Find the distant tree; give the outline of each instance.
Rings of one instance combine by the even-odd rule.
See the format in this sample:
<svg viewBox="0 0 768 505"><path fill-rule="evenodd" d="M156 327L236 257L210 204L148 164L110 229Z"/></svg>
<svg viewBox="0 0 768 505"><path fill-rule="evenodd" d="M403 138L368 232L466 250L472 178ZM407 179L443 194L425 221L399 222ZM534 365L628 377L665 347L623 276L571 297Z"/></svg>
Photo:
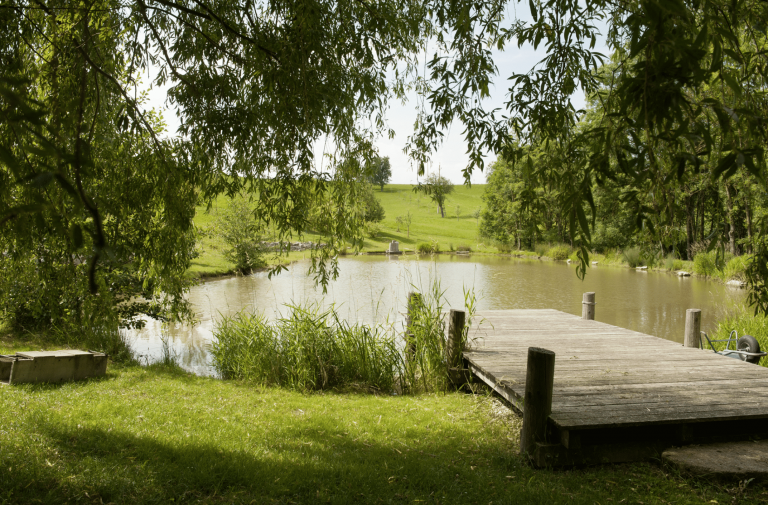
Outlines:
<svg viewBox="0 0 768 505"><path fill-rule="evenodd" d="M376 156L369 164L367 168L368 179L371 184L378 185L382 191L385 184L388 184L391 179L392 173L389 157L383 157Z"/></svg>
<svg viewBox="0 0 768 505"><path fill-rule="evenodd" d="M372 189L368 188L362 192L363 214L365 223L376 222L381 222L385 216L385 212L383 207L379 200L375 196Z"/></svg>
<svg viewBox="0 0 768 505"><path fill-rule="evenodd" d="M480 225L479 224L479 219L481 215L481 211L480 208L478 208L472 213L472 217L476 219L476 224Z"/></svg>
<svg viewBox="0 0 768 505"><path fill-rule="evenodd" d="M454 187L450 180L437 174L430 174L422 185L421 183L413 188L413 192L421 192L429 196L431 200L437 204L441 217L445 217L444 205L447 195L454 191Z"/></svg>
<svg viewBox="0 0 768 505"><path fill-rule="evenodd" d="M237 270L244 273L265 265L264 251L261 245L262 237L262 229L259 222L255 219L254 214L247 200L242 196L236 196L229 203L218 215L215 224L216 232L227 246L224 255L229 261L235 264Z"/></svg>
<svg viewBox="0 0 768 505"><path fill-rule="evenodd" d="M407 211L406 215L403 217L403 221L406 227L407 231L407 238L410 238L410 228L413 216L411 215L410 211Z"/></svg>
<svg viewBox="0 0 768 505"><path fill-rule="evenodd" d="M455 209L455 214L457 218L457 222L458 221L461 214L461 210L459 205L457 205Z"/></svg>
<svg viewBox="0 0 768 505"><path fill-rule="evenodd" d="M397 232L400 232L400 228L403 223L404 225L404 220L403 216L397 216L396 219L397 228Z"/></svg>

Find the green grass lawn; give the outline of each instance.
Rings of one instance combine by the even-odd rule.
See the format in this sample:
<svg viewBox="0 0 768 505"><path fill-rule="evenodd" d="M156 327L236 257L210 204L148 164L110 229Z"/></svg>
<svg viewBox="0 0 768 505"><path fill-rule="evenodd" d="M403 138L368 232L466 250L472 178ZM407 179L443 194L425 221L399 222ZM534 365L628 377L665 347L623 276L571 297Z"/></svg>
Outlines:
<svg viewBox="0 0 768 505"><path fill-rule="evenodd" d="M738 482L722 483L685 478L657 463L619 465L568 470L533 470L517 452L520 421L493 398L456 393L409 396L376 396L351 392L299 393L189 375L173 367L111 366L106 378L59 385L2 386L0 394L0 503L204 503L283 504L296 503L567 504L639 504L768 503L767 487L753 482L740 491Z"/></svg>
<svg viewBox="0 0 768 505"><path fill-rule="evenodd" d="M440 217L435 204L426 195L413 193L411 185L386 185L383 192L376 187L373 192L385 208L385 219L379 224L380 232L376 239L366 237L362 252L385 251L390 241L399 240L401 250L414 251L418 243L437 241L441 250L445 251L462 246L469 246L473 251L486 252L496 252L495 248L491 247L478 238L478 220L471 215L474 211L481 208L485 185L456 186L455 192L447 197L445 218ZM224 245L215 237L204 237L198 244L199 256L192 263L190 273L194 275L218 275L231 272L234 266L223 257ZM203 206L198 206L194 224L202 230L214 223L216 209L225 203L225 196L214 201L211 213ZM403 225L398 232L397 216L404 216L409 212L413 215L409 234ZM270 257L270 263L281 261L288 262L306 257L309 253L294 253L283 259ZM319 237L310 233L303 237L304 241L317 241ZM458 219L455 212L458 205L460 212Z"/></svg>

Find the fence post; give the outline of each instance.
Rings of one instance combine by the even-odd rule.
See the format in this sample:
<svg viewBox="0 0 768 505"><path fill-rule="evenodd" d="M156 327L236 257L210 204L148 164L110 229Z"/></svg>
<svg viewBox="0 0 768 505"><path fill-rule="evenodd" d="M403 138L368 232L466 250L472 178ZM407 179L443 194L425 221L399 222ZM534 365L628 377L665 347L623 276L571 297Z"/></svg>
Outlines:
<svg viewBox="0 0 768 505"><path fill-rule="evenodd" d="M462 372L462 358L464 347L464 343L463 336L466 318L466 311L451 309L449 316L448 336L446 349L447 351L446 356L447 360L449 381L456 386L460 386L466 381Z"/></svg>
<svg viewBox="0 0 768 505"><path fill-rule="evenodd" d="M582 319L587 320L595 320L595 292L587 292L583 294L582 309Z"/></svg>
<svg viewBox="0 0 768 505"><path fill-rule="evenodd" d="M701 347L700 343L701 309L687 309L686 314L684 346L689 347L699 348Z"/></svg>
<svg viewBox="0 0 768 505"><path fill-rule="evenodd" d="M537 443L545 443L547 434L547 424L552 405L554 371L555 363L555 353L545 349L534 347L529 347L528 352L524 402L523 407L523 424L520 444L521 452L533 456Z"/></svg>

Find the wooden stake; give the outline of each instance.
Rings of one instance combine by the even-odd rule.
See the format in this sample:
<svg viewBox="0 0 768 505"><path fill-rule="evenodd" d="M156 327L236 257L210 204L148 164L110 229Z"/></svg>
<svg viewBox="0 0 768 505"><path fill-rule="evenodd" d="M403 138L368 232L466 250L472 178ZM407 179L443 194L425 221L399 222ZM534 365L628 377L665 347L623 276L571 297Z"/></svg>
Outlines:
<svg viewBox="0 0 768 505"><path fill-rule="evenodd" d="M546 443L548 417L551 414L555 360L555 353L545 349L534 347L529 347L528 352L524 401L523 406L523 426L521 436L521 453L533 455L535 451L537 443Z"/></svg>
<svg viewBox="0 0 768 505"><path fill-rule="evenodd" d="M448 340L447 338L446 354L448 370L448 380L455 386L461 386L467 382L467 375L462 362L464 347L464 341L463 337L466 318L465 311L451 309L449 317Z"/></svg>
<svg viewBox="0 0 768 505"><path fill-rule="evenodd" d="M450 309L449 322L447 348L447 363L449 367L460 367L462 355L464 349L463 334L466 316L465 311L460 310Z"/></svg>
<svg viewBox="0 0 768 505"><path fill-rule="evenodd" d="M700 348L700 336L701 314L701 309L688 309L686 312L685 335L684 340L684 346L689 347Z"/></svg>
<svg viewBox="0 0 768 505"><path fill-rule="evenodd" d="M582 309L582 319L589 320L595 320L595 292L587 292L583 294Z"/></svg>

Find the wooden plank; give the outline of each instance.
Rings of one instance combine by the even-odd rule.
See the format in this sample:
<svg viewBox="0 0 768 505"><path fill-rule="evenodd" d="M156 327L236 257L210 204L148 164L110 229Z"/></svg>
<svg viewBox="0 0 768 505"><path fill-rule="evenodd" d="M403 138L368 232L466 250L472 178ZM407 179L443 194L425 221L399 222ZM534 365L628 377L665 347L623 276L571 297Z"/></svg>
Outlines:
<svg viewBox="0 0 768 505"><path fill-rule="evenodd" d="M551 419L562 429L628 428L648 425L768 419L768 370L736 360L647 335L552 310L526 310L522 311L481 311L475 319L485 319L470 332L474 339L464 354L472 369L498 392L522 410L521 398L525 387L526 370L525 359L528 347L546 347L557 354Z"/></svg>

